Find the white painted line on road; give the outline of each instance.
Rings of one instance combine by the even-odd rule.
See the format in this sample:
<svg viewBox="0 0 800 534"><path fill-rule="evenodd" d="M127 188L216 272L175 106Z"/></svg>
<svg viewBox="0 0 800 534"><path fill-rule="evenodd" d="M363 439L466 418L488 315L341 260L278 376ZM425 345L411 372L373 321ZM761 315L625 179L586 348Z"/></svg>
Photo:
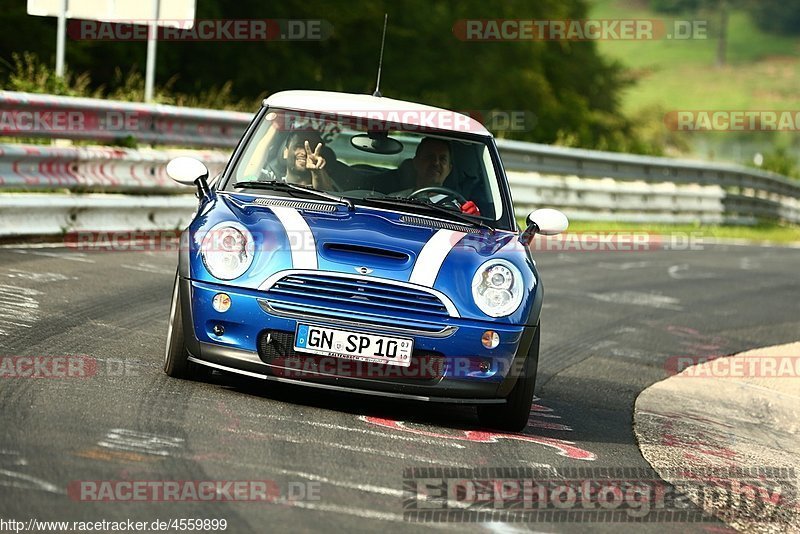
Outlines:
<svg viewBox="0 0 800 534"><path fill-rule="evenodd" d="M279 504L295 507L325 512L329 512L355 516L367 519L371 519L384 521L408 523L401 514L366 509L356 508L332 504L315 503L306 501L281 501ZM450 530L455 529L462 530L463 526L458 524L438 523L424 523L425 528L433 528Z"/></svg>
<svg viewBox="0 0 800 534"><path fill-rule="evenodd" d="M717 278L717 274L708 273L680 274L689 270L690 266L687 264L680 264L669 267L668 272L670 278L678 280L705 279Z"/></svg>
<svg viewBox="0 0 800 534"><path fill-rule="evenodd" d="M395 497L402 498L404 494L402 490L367 484L357 483L330 479L323 476L304 472L288 470L279 468L275 469L267 467L266 469L283 474L288 475L295 476L332 485L356 490L371 493ZM259 468L265 468L260 465Z"/></svg>
<svg viewBox="0 0 800 534"><path fill-rule="evenodd" d="M0 249L44 249L65 248L65 244L62 242L53 242L51 243L22 243L4 244L0 245Z"/></svg>
<svg viewBox="0 0 800 534"><path fill-rule="evenodd" d="M619 291L621 292L597 293L591 293L587 295L596 300L618 304L644 306L662 309L668 309L676 311L682 311L683 307L679 305L679 300L672 297L657 294L632 291Z"/></svg>
<svg viewBox="0 0 800 534"><path fill-rule="evenodd" d="M0 475L14 480L4 480L0 479L0 486L10 487L20 489L31 489L44 491L57 494L66 494L64 490L50 483L39 478L8 470L0 469ZM25 482L19 482L20 480Z"/></svg>
<svg viewBox="0 0 800 534"><path fill-rule="evenodd" d="M392 513L330 504L315 503L304 501L283 501L279 504L300 508L351 515L367 519L397 522L406 522L401 514Z"/></svg>
<svg viewBox="0 0 800 534"><path fill-rule="evenodd" d="M7 277L12 278L18 278L43 283L70 280L77 280L79 277L72 276L68 276L58 273L49 273L51 272L38 273L14 269L8 269Z"/></svg>
<svg viewBox="0 0 800 534"><path fill-rule="evenodd" d="M800 249L800 242L782 243L777 243L762 241L753 241L745 239L731 238L702 238L702 245L724 245L769 248L775 248Z"/></svg>
<svg viewBox="0 0 800 534"><path fill-rule="evenodd" d="M170 456L173 449L182 448L184 443L182 438L160 435L151 433L125 429L116 428L110 430L102 440L98 441L98 446L115 450L121 450L163 456Z"/></svg>
<svg viewBox="0 0 800 534"><path fill-rule="evenodd" d="M499 534L517 534L521 533L530 534L532 531L515 527L507 523L501 522L490 522L483 525L490 531Z"/></svg>
<svg viewBox="0 0 800 534"><path fill-rule="evenodd" d="M133 270L153 274L167 274L174 275L174 269L168 269L153 264L145 263L134 264L136 265L123 264L119 266L126 269Z"/></svg>
<svg viewBox="0 0 800 534"><path fill-rule="evenodd" d="M11 463L11 465L15 465L26 466L29 462L25 458L21 457L19 452L12 450L0 449L0 456L9 456L13 457L8 460L0 459L0 462L5 463Z"/></svg>
<svg viewBox="0 0 800 534"><path fill-rule="evenodd" d="M294 476L349 489L392 497L401 498L405 496L404 491L392 488L352 482L336 480L320 475L298 471L274 468L260 464L257 465L238 462L225 462L237 466L250 468L255 467L269 471L291 476ZM468 509L474 504L466 501L459 501L447 500L447 508L463 508Z"/></svg>
<svg viewBox="0 0 800 534"><path fill-rule="evenodd" d="M469 467L468 464L452 462L428 457L384 450L370 447L365 447L301 437L282 434L274 434L248 430L247 433L270 439L275 439L285 441L292 443L317 445L322 448L327 447L382 456L385 456L397 459L409 460L439 465L444 465L454 467Z"/></svg>
<svg viewBox="0 0 800 534"><path fill-rule="evenodd" d="M743 270L753 270L761 268L761 264L758 260L754 260L748 257L744 257L739 259L739 268Z"/></svg>
<svg viewBox="0 0 800 534"><path fill-rule="evenodd" d="M30 254L40 256L49 257L66 260L88 263L95 263L94 260L86 258L84 253L75 253L69 252L59 253L36 251L30 250L14 249L13 252L23 254Z"/></svg>
<svg viewBox="0 0 800 534"><path fill-rule="evenodd" d="M372 435L380 437L412 442L418 442L438 446L445 446L462 449L466 446L456 443L448 442L444 440L437 440L420 438L411 436L394 434L341 425L314 421L303 420L286 416L271 414L251 414L257 417L308 425L312 426L337 430L344 430L350 432L355 432L367 435Z"/></svg>
<svg viewBox="0 0 800 534"><path fill-rule="evenodd" d="M41 291L12 285L0 284L0 335L10 335L14 328L12 327L31 328L35 322L39 320L39 302L35 297L43 294Z"/></svg>
<svg viewBox="0 0 800 534"><path fill-rule="evenodd" d="M640 261L638 262L631 262L617 263L601 262L597 264L597 267L610 270L627 270L639 268L643 268L651 266L653 262L645 261Z"/></svg>

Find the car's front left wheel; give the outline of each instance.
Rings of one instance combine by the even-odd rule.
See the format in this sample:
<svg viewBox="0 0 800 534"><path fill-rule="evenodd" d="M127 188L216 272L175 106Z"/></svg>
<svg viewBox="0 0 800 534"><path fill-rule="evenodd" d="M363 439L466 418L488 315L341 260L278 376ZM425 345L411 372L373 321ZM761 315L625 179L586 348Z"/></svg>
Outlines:
<svg viewBox="0 0 800 534"><path fill-rule="evenodd" d="M180 277L176 274L172 295L164 361L164 372L169 376L177 378L194 379L206 378L212 373L205 368L188 361L188 353L185 344L181 300L179 288Z"/></svg>
<svg viewBox="0 0 800 534"><path fill-rule="evenodd" d="M164 370L166 374L172 377L181 378L187 377L189 363L187 359L188 354L185 347L184 338L179 286L180 277L176 274L172 295L167 335L164 365Z"/></svg>

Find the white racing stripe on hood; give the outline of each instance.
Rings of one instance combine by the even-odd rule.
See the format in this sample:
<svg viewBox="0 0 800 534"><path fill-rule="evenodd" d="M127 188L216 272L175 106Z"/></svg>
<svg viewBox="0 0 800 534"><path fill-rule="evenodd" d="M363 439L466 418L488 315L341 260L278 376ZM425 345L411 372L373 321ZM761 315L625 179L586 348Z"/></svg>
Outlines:
<svg viewBox="0 0 800 534"><path fill-rule="evenodd" d="M295 208L280 206L269 206L269 208L277 217L285 229L291 250L292 266L295 269L318 269L317 254L315 239L308 224L299 212Z"/></svg>
<svg viewBox="0 0 800 534"><path fill-rule="evenodd" d="M434 234L421 250L418 256L410 277L409 282L429 287L433 287L442 265L445 259L454 246L467 234L467 233L444 229L440 229Z"/></svg>

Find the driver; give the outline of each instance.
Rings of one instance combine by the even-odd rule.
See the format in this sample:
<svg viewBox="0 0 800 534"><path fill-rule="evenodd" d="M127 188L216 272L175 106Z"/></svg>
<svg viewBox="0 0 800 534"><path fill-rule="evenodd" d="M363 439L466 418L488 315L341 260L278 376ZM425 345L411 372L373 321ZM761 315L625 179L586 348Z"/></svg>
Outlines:
<svg viewBox="0 0 800 534"><path fill-rule="evenodd" d="M415 156L411 160L414 177L414 189L401 192L400 194L407 195L416 190L427 187L442 187L443 183L452 170L452 152L450 144L445 140L429 137L424 137L416 148ZM481 215L477 206L473 201L469 200L459 207L462 212L471 215Z"/></svg>

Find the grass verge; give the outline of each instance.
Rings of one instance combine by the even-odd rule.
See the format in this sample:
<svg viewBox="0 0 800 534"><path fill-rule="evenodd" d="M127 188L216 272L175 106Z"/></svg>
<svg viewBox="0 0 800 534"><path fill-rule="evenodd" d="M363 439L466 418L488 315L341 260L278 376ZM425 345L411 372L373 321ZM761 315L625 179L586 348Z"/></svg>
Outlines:
<svg viewBox="0 0 800 534"><path fill-rule="evenodd" d="M599 232L634 231L658 234L685 233L700 233L703 237L712 238L743 239L755 242L767 242L783 244L794 243L800 243L800 226L786 226L765 223L754 226L735 226L687 225L651 224L616 222L571 221L568 232ZM523 220L520 226L524 226Z"/></svg>

